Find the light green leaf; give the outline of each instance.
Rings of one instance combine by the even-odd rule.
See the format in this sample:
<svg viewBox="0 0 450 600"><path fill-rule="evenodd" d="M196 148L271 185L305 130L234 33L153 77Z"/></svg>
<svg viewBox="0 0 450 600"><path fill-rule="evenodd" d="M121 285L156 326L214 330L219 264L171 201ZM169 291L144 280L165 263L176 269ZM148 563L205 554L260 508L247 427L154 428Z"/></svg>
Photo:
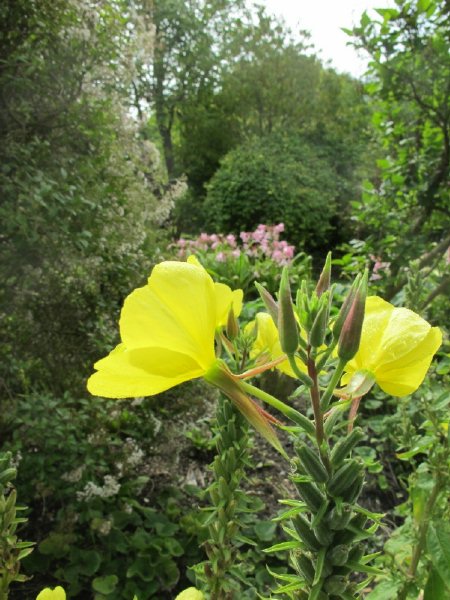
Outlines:
<svg viewBox="0 0 450 600"><path fill-rule="evenodd" d="M447 588L450 589L450 524L442 521L437 524L430 524L427 534L427 549L430 555L434 568L446 584Z"/></svg>

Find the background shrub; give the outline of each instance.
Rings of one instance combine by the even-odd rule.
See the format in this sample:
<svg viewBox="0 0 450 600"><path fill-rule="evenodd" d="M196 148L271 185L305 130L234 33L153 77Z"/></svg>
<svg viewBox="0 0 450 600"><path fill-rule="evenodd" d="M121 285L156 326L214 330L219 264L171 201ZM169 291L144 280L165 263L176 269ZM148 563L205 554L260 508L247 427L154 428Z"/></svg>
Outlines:
<svg viewBox="0 0 450 600"><path fill-rule="evenodd" d="M333 228L333 220L336 214L336 199L335 174L331 165L320 154L317 149L297 137L293 138L277 134L253 140L230 152L210 182L204 208L206 221L210 230L235 233L251 230L255 223L285 223L286 238L300 249L316 249L325 245Z"/></svg>

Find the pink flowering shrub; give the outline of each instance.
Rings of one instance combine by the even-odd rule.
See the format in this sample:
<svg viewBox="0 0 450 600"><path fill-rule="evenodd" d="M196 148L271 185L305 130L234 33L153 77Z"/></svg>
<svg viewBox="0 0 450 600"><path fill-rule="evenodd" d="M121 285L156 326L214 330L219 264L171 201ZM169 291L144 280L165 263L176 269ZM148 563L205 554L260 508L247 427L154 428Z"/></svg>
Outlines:
<svg viewBox="0 0 450 600"><path fill-rule="evenodd" d="M261 224L252 232L241 232L238 240L234 234L225 235L201 233L197 239L189 239L181 238L172 246L178 249L177 256L184 259L190 254L195 254L199 252L213 252L217 262L223 262L236 259L242 254L252 259L261 260L271 260L282 266L290 264L294 257L295 247L280 239L280 235L284 230L284 223L272 226Z"/></svg>
<svg viewBox="0 0 450 600"><path fill-rule="evenodd" d="M241 287L248 296L256 295L253 283L256 279L275 293L278 287L280 272L280 266L292 265L292 277L304 277L310 273L310 257L302 253L295 255L295 247L284 240L280 239L280 234L284 233L284 224L280 223L274 226L261 224L252 232L243 231L237 236L230 234L214 234L201 233L195 240L182 237L170 246L171 251L175 251L177 258L186 258L191 254L196 255L205 267L217 278L221 281L235 287Z"/></svg>

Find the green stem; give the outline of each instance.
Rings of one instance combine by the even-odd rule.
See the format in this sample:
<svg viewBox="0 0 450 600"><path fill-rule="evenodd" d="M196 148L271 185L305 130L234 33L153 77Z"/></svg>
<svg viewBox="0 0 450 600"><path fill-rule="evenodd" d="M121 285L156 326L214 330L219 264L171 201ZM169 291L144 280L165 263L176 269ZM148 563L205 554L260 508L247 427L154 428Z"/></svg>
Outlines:
<svg viewBox="0 0 450 600"><path fill-rule="evenodd" d="M338 340L333 338L332 342L331 343L325 351L321 355L318 361L317 362L317 369L319 373L331 355L335 348Z"/></svg>
<svg viewBox="0 0 450 600"><path fill-rule="evenodd" d="M279 411L295 423L301 426L305 431L311 435L315 435L315 429L313 423L305 416L296 410L264 391L246 382L241 381L240 384L246 392L258 398L267 404Z"/></svg>
<svg viewBox="0 0 450 600"><path fill-rule="evenodd" d="M340 380L347 362L347 361L340 359L338 364L324 393L321 400L321 408L324 412L328 409L333 393L337 386Z"/></svg>
<svg viewBox="0 0 450 600"><path fill-rule="evenodd" d="M308 349L308 362L307 366L308 370L308 374L313 383L312 387L310 389L310 395L314 414L317 444L320 450L322 447L323 442L325 438L324 433L324 424L323 413L321 409L320 394L317 371L315 362L310 353L310 349Z"/></svg>
<svg viewBox="0 0 450 600"><path fill-rule="evenodd" d="M237 585L230 573L232 567L238 556L238 549L234 542L238 527L238 520L239 506L242 502L243 493L239 488L245 472L245 467L248 457L248 429L246 421L227 398L220 397L217 413L217 453L212 466L214 474L214 482L208 489L214 516L210 522L208 539L204 544L209 561L205 564L204 572L210 600L229 600L233 595L233 591Z"/></svg>
<svg viewBox="0 0 450 600"><path fill-rule="evenodd" d="M291 367L295 374L297 378L309 388L313 385L313 382L309 375L300 370L296 362L295 358L296 357L292 354L286 356L287 357Z"/></svg>
<svg viewBox="0 0 450 600"><path fill-rule="evenodd" d="M421 556L424 550L426 542L426 537L433 511L436 502L442 487L442 475L438 472L436 477L436 481L424 509L423 517L419 526L417 542L414 548L411 563L407 573L408 581L399 592L398 600L406 600L408 591L408 584L414 581Z"/></svg>

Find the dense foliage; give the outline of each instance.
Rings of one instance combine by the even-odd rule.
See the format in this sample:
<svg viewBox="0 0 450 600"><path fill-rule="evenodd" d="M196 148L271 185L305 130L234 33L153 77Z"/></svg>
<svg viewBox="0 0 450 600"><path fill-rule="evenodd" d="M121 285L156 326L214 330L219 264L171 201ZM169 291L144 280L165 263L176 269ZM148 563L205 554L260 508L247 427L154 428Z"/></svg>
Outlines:
<svg viewBox="0 0 450 600"><path fill-rule="evenodd" d="M332 167L312 145L301 141L297 138L274 135L256 139L229 153L210 182L204 208L209 228L215 231L230 231L234 233L251 228L254 223L275 223L280 221L285 224L287 238L299 247L309 250L319 247L323 247L332 234L332 221L336 216L337 207L336 174Z"/></svg>

